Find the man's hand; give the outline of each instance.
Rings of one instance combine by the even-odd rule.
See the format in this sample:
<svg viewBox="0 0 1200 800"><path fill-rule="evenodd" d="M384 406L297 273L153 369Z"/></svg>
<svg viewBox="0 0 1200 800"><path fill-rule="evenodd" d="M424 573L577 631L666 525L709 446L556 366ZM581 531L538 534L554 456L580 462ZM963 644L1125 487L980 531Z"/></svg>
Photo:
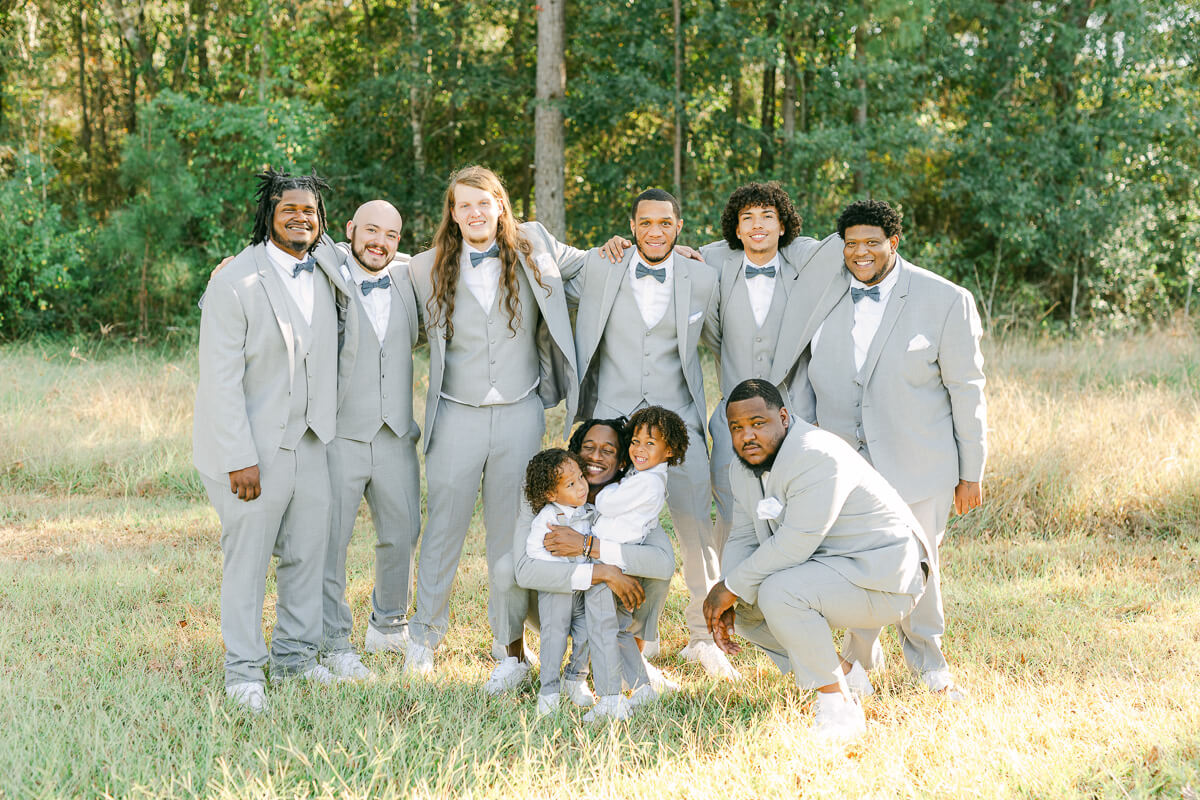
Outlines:
<svg viewBox="0 0 1200 800"><path fill-rule="evenodd" d="M552 556L575 557L583 555L585 537L570 527L557 525L549 525L549 531L544 538L543 545Z"/></svg>
<svg viewBox="0 0 1200 800"><path fill-rule="evenodd" d="M603 582L607 584L617 599L631 612L640 606L645 600L644 590L639 580L625 574L615 566L602 564L594 564L592 576L593 584Z"/></svg>
<svg viewBox="0 0 1200 800"><path fill-rule="evenodd" d="M633 246L631 241L619 235L615 235L599 249L601 253L607 260L613 263L619 263L623 258L623 251Z"/></svg>
<svg viewBox="0 0 1200 800"><path fill-rule="evenodd" d="M954 502L956 514L962 515L981 505L983 497L981 482L960 480L954 491Z"/></svg>
<svg viewBox="0 0 1200 800"><path fill-rule="evenodd" d="M734 607L738 597L726 588L724 581L719 581L710 591L703 604L703 611L708 631L713 634L714 642L726 653L735 654L742 649L732 641L735 619Z"/></svg>
<svg viewBox="0 0 1200 800"><path fill-rule="evenodd" d="M234 471L229 473L231 493L236 494L240 500L249 502L258 498L261 493L260 475L258 466L254 465L243 469Z"/></svg>
<svg viewBox="0 0 1200 800"><path fill-rule="evenodd" d="M210 280L215 276L234 259L234 256L228 256L220 262L210 273Z"/></svg>
<svg viewBox="0 0 1200 800"><path fill-rule="evenodd" d="M685 245L676 245L674 248L674 252L688 259L699 261L703 261L703 257L699 251Z"/></svg>

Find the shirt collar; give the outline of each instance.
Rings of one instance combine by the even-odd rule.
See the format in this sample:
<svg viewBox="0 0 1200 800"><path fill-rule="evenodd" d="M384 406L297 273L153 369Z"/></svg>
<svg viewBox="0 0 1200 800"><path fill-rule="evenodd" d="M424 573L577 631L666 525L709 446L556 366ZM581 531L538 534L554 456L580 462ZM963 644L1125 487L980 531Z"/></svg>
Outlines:
<svg viewBox="0 0 1200 800"><path fill-rule="evenodd" d="M635 474L647 474L666 475L668 468L667 462L663 462L647 470L637 470L631 467L630 475Z"/></svg>
<svg viewBox="0 0 1200 800"><path fill-rule="evenodd" d="M778 276L781 267L779 251L777 251L770 261L769 261L760 268L770 267L774 267L776 271L776 276ZM747 256L743 253L743 274L745 269L751 266L759 268L759 265L755 264L749 260ZM757 275L754 277L767 277L765 276Z"/></svg>
<svg viewBox="0 0 1200 800"><path fill-rule="evenodd" d="M890 294L897 282L900 270L901 262L898 253L895 262L891 270L885 278L876 285L879 289L880 299L882 303ZM855 278L851 274L850 283L852 287L863 289L870 288L864 283Z"/></svg>
<svg viewBox="0 0 1200 800"><path fill-rule="evenodd" d="M351 255L348 261L353 282L360 286L365 281L369 280L374 281L390 274L390 263L377 273L373 274L364 269L355 257Z"/></svg>
<svg viewBox="0 0 1200 800"><path fill-rule="evenodd" d="M495 238L482 248L476 248L465 241L462 242L462 246L460 254L460 264L464 266L470 267L470 253L484 253L496 243Z"/></svg>
<svg viewBox="0 0 1200 800"><path fill-rule="evenodd" d="M291 275L294 265L305 260L311 254L307 254L299 259L292 255L284 251L269 238L265 241L267 255L274 264L282 270Z"/></svg>
<svg viewBox="0 0 1200 800"><path fill-rule="evenodd" d="M645 265L647 269L655 269L666 268L666 275L669 279L673 274L673 269L674 253L656 265L651 265L646 262L635 248L633 257L630 262L629 269L630 276L636 278L636 269L639 264Z"/></svg>

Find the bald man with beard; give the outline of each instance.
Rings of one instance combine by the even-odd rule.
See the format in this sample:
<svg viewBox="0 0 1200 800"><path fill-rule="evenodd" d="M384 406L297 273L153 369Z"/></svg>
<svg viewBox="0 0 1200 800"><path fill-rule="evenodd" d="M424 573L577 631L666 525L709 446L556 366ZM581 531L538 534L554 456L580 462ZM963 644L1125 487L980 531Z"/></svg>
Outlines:
<svg viewBox="0 0 1200 800"><path fill-rule="evenodd" d="M337 246L344 258L341 271L350 299L338 361L336 436L327 450L332 491L330 528L323 583L323 636L320 661L337 676L360 680L374 678L350 644L353 618L346 596L346 555L362 497L366 497L376 533L375 572L371 612L365 637L365 650L403 652L409 639L407 613L412 585L413 553L420 529L420 496L416 443L421 435L412 410L412 349L419 343L421 328L405 261L396 259L402 221L400 213L387 201L375 200L362 205L345 227L348 243Z"/></svg>

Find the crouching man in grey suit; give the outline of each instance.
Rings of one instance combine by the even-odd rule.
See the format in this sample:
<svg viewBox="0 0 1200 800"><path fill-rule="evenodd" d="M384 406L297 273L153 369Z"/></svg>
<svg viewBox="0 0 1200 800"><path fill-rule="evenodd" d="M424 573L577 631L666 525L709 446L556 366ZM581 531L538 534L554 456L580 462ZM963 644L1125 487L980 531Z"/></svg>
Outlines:
<svg viewBox="0 0 1200 800"><path fill-rule="evenodd" d="M817 691L814 736L845 741L865 732L865 718L857 697L851 693L848 675L863 654L843 652L840 658L832 640L831 628L871 628L893 623L911 611L924 589L927 560L914 517L893 488L840 438L789 416L778 389L768 381L751 378L729 393L726 410L736 462L731 468L734 522L722 556L723 579L712 588L704 604L705 618L717 644L727 652L738 652L731 635L735 631L763 649L784 672L792 671L800 689Z"/></svg>
<svg viewBox="0 0 1200 800"><path fill-rule="evenodd" d="M203 306L199 346L199 376L194 414L193 459L222 524L221 628L226 648L225 679L227 696L255 713L265 710L264 667L270 660L272 681L294 675L325 684L338 679L315 660L321 635L321 579L328 533L330 493L326 448L335 431L338 332L345 301L336 288L337 258L329 247L316 248L326 224L321 179L269 171L259 176L258 209L252 243L210 281ZM269 656L261 627L266 575L272 554L277 555L278 613Z"/></svg>

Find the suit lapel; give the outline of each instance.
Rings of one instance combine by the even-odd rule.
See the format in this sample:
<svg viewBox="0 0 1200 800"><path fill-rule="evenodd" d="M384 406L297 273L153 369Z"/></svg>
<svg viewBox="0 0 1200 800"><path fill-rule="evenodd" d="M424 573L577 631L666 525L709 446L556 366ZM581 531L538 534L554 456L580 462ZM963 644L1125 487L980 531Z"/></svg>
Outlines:
<svg viewBox="0 0 1200 800"><path fill-rule="evenodd" d="M912 274L903 260L897 254L897 262L895 268L898 272L897 282L890 296L878 329L869 347L862 371L862 385L866 386L879 359L881 351L890 335L895 324L905 305Z"/></svg>
<svg viewBox="0 0 1200 800"><path fill-rule="evenodd" d="M748 494L752 501L752 505L746 510L752 515L757 539L761 544L774 534L774 528L769 521L760 519L757 512L758 505L765 497L761 481L750 470L744 470L745 478L747 482Z"/></svg>
<svg viewBox="0 0 1200 800"><path fill-rule="evenodd" d="M258 244L255 249L254 256L261 284L264 288L285 342L288 358L289 381L295 373L295 338L288 303L287 292L267 254L265 244Z"/></svg>
<svg viewBox="0 0 1200 800"><path fill-rule="evenodd" d="M617 265L611 265L606 261L601 262L606 266L605 275L597 318L598 327L594 340L598 345L601 340L622 282L627 276L630 263L636 250L632 247L625 255L617 269Z"/></svg>
<svg viewBox="0 0 1200 800"><path fill-rule="evenodd" d="M688 352L688 319L690 311L691 282L690 275L682 259L672 254L674 276L673 289L677 335L677 346L680 358L680 363L685 366L689 363Z"/></svg>
<svg viewBox="0 0 1200 800"><path fill-rule="evenodd" d="M784 315L772 363L772 381L776 383L783 381L804 350L809 344L816 330L846 290L848 282L840 257L834 276L819 286L802 287L801 276L813 283L819 282L822 251L834 245L827 241L804 265L795 265L787 257L786 252L781 250L781 261L792 276L789 280Z"/></svg>

